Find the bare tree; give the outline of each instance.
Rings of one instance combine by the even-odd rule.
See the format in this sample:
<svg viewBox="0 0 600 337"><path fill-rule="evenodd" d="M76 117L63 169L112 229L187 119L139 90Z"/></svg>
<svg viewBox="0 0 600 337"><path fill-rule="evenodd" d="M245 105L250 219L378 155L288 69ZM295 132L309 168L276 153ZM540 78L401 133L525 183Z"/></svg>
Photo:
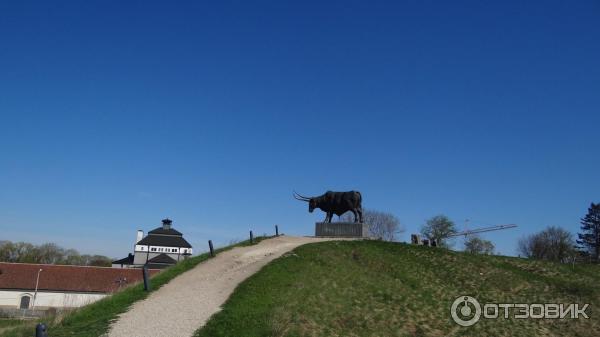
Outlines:
<svg viewBox="0 0 600 337"><path fill-rule="evenodd" d="M111 259L107 258L109 257L98 255L93 255L91 257L88 265L93 266L110 266L111 264Z"/></svg>
<svg viewBox="0 0 600 337"><path fill-rule="evenodd" d="M36 263L37 261L37 254L36 247L30 243L22 242L16 242L13 247L13 251L12 255L14 260L13 262Z"/></svg>
<svg viewBox="0 0 600 337"><path fill-rule="evenodd" d="M517 250L526 257L536 259L540 259L561 262L568 262L576 256L575 241L572 234L561 228L553 226L551 226L540 232L525 237L519 240Z"/></svg>
<svg viewBox="0 0 600 337"><path fill-rule="evenodd" d="M397 235L403 232L404 230L400 223L399 219L394 215L390 213L368 209L363 209L363 222L369 225L369 235L378 239L388 241L394 241L397 239ZM341 221L353 222L354 220L352 213L348 212L339 217Z"/></svg>
<svg viewBox="0 0 600 337"><path fill-rule="evenodd" d="M64 251L64 263L68 265L82 265L82 261L80 253L77 250L73 249L68 249Z"/></svg>
<svg viewBox="0 0 600 337"><path fill-rule="evenodd" d="M495 247L493 243L489 240L485 240L476 235L469 235L464 243L465 251L474 254L480 254L489 255L493 254Z"/></svg>
<svg viewBox="0 0 600 337"><path fill-rule="evenodd" d="M13 256L14 246L12 242L8 241L0 241L0 261L5 262L13 262Z"/></svg>
<svg viewBox="0 0 600 337"><path fill-rule="evenodd" d="M447 216L443 215L438 215L431 218L423 225L421 229L421 233L430 240L435 240L438 246L448 248L450 244L447 239L449 235L456 233L456 228L454 222L450 220Z"/></svg>
<svg viewBox="0 0 600 337"><path fill-rule="evenodd" d="M52 243L46 243L37 247L37 254L36 262L44 264L57 264L63 262L64 258L64 249L56 244Z"/></svg>

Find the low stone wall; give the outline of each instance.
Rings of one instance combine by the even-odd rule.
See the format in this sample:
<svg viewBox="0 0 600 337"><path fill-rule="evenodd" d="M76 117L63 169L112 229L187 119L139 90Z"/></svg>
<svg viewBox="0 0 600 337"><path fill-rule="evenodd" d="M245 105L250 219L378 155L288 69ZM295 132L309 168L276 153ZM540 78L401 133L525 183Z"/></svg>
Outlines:
<svg viewBox="0 0 600 337"><path fill-rule="evenodd" d="M52 311L48 310L40 310L20 309L0 307L0 318L30 318L34 317L41 318L45 317L51 314L55 314L56 310Z"/></svg>
<svg viewBox="0 0 600 337"><path fill-rule="evenodd" d="M341 237L368 238L368 225L363 223L343 222L334 222L330 223L320 222L315 223L315 237Z"/></svg>

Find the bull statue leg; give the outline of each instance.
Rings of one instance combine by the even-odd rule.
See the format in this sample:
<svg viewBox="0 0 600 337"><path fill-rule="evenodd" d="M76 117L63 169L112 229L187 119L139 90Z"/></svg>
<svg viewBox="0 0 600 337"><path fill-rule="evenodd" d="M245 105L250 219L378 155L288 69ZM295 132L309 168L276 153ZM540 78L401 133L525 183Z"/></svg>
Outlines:
<svg viewBox="0 0 600 337"><path fill-rule="evenodd" d="M330 223L331 223L333 214L333 212L327 212L326 215L325 222Z"/></svg>
<svg viewBox="0 0 600 337"><path fill-rule="evenodd" d="M363 212L361 207L360 207L356 209L357 214L358 212L359 218L359 222L362 223L363 223Z"/></svg>
<svg viewBox="0 0 600 337"><path fill-rule="evenodd" d="M359 222L358 219L359 221L358 213L356 209L353 209L351 210L354 216L354 221L355 223Z"/></svg>

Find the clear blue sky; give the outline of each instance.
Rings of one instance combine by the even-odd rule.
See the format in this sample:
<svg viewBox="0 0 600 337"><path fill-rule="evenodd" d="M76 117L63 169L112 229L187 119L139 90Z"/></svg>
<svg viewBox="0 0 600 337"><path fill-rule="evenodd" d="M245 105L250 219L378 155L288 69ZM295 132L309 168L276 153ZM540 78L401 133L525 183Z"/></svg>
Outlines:
<svg viewBox="0 0 600 337"><path fill-rule="evenodd" d="M220 244L246 236L248 228L258 233L271 232L275 222L288 234L310 235L323 213L308 214L306 205L292 199L292 189L312 196L328 190L361 190L365 207L396 213L405 227L404 241L429 217L444 212L463 228L465 219L471 219L469 228L514 222L519 228L488 234L502 254L515 254L515 241L522 236L555 224L575 233L590 202L600 202L600 3L596 1L389 1L285 2L229 1L208 2L96 1L53 2L3 1L0 8L0 240L51 241L86 252L121 257L131 250L137 228L148 230L158 226L161 219L168 216L198 250L204 250L209 237Z"/></svg>

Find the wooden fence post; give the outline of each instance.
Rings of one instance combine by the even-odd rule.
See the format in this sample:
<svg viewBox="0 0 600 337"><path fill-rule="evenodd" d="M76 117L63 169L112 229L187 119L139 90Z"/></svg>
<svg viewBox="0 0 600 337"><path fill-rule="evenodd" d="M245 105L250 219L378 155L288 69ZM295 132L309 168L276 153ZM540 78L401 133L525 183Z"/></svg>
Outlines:
<svg viewBox="0 0 600 337"><path fill-rule="evenodd" d="M210 256L213 257L215 256L213 246L213 244L211 240L208 241L210 252Z"/></svg>
<svg viewBox="0 0 600 337"><path fill-rule="evenodd" d="M147 265L144 265L142 269L143 276L144 288L145 291L149 291L151 290L151 286L150 282L148 269Z"/></svg>

